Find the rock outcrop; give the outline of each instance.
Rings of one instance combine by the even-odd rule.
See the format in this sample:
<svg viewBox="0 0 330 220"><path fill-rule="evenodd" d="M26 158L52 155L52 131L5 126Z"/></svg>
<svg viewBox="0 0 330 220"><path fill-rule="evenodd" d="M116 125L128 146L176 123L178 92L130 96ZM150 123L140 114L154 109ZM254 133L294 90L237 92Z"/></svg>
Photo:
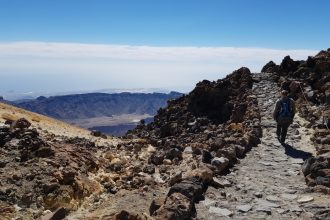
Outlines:
<svg viewBox="0 0 330 220"><path fill-rule="evenodd" d="M167 107L158 111L153 123L146 125L142 124L127 134L127 138L143 138L155 146L157 150L149 157L149 163L159 167L167 163L180 166L182 162L182 155L186 152L191 152L197 159L197 167L186 173L182 179L176 179L175 183L170 187L169 192L163 205L153 213L156 219L189 219L195 215L194 203L202 199L207 186L213 182L213 175L223 173L250 149L258 144L261 136L260 118L257 100L251 93L253 82L251 73L246 67L235 71L224 79L213 82L205 80L197 84L195 89L187 95L169 102Z"/></svg>
<svg viewBox="0 0 330 220"><path fill-rule="evenodd" d="M164 109L160 109L154 119L154 122L147 125L142 124L132 131L128 132L127 137L132 137L145 138L160 148L169 150L168 154L175 151L182 151L186 147L190 147L197 153L203 150L213 152L212 157L216 156L216 151L232 144L236 143L235 136L242 136L239 144L246 147L255 145L260 134L259 118L256 99L250 92L253 83L250 71L246 68L241 68L228 76L224 79L216 82L204 81L198 83L195 89L189 94L175 100L169 101L168 107ZM163 155L163 157L171 157L170 155ZM219 156L225 153L218 153ZM230 156L234 158L235 154Z"/></svg>
<svg viewBox="0 0 330 220"><path fill-rule="evenodd" d="M329 189L324 188L322 189L326 192L330 192L330 160L329 153L328 155L324 155L310 158L304 163L302 171L306 177L306 182L308 186L312 186L313 187L319 185L329 187Z"/></svg>
<svg viewBox="0 0 330 220"><path fill-rule="evenodd" d="M300 93L299 97L303 98L304 95L310 101L315 104L325 104L329 105L330 103L330 48L326 51L320 51L317 55L308 57L306 61L294 61L288 55L283 59L280 65L276 65L275 63L271 61L262 68L262 72L270 72L275 74L277 82L285 88L283 89L292 90L287 86L293 81L298 81L303 90L299 88L297 92Z"/></svg>

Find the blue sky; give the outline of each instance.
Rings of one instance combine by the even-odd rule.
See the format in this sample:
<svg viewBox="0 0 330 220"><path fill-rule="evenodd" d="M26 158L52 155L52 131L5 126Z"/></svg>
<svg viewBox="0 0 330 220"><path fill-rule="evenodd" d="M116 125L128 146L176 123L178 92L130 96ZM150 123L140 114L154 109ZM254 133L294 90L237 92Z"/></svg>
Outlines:
<svg viewBox="0 0 330 220"><path fill-rule="evenodd" d="M236 68L245 65L257 72L269 58L279 62L283 56L288 54L297 59L302 59L330 46L330 17L328 12L330 8L330 1L326 0L309 1L297 0L188 0L48 0L0 0L0 75L8 82L14 82L18 76L32 86L14 84L10 87L4 80L0 82L0 94L11 90L25 92L38 90L47 92L56 91L92 90L105 88L162 87L177 89L192 88L196 81L206 78L215 79L222 77ZM63 82L64 75L71 81ZM113 53L120 54L120 57L114 57ZM175 60L171 59L174 54Z"/></svg>
<svg viewBox="0 0 330 220"><path fill-rule="evenodd" d="M293 49L301 48L308 49L322 49L329 46L330 42L329 13L330 1L326 0L307 1L299 0L199 0L86 0L0 0L0 41L38 41L116 44L169 46L209 46L264 47L268 48Z"/></svg>

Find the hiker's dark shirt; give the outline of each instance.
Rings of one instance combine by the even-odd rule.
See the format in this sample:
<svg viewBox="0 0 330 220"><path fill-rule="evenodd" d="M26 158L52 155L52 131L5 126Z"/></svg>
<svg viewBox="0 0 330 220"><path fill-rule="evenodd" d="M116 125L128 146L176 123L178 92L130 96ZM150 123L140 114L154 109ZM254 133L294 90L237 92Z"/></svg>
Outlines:
<svg viewBox="0 0 330 220"><path fill-rule="evenodd" d="M292 114L294 116L296 112L295 103L293 99L287 97L283 97L277 100L273 114L274 121L275 120L276 120L278 116L278 115L282 108L281 101L284 102L286 102L288 98L290 101L289 107L290 105L290 111Z"/></svg>

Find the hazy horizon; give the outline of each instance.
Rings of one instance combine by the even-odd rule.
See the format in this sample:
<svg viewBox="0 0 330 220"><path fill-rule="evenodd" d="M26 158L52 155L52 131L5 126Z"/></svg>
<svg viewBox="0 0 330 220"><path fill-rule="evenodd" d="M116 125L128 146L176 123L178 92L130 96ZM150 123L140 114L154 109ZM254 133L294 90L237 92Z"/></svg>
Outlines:
<svg viewBox="0 0 330 220"><path fill-rule="evenodd" d="M150 0L132 1L110 1L100 0L93 2L82 0L63 1L65 0L52 1L32 0L26 1L13 0L2 1L0 9L0 88L0 95L7 93L57 93L75 91L93 91L103 89L159 88L187 92L193 88L197 82L204 79L217 80L243 66L247 67L253 72L258 72L270 59L278 63L288 54L294 59L305 59L330 46L330 42L328 26L330 19L327 15L330 2L321 0L316 4L312 2L295 0L289 1L279 0L275 2L252 0L247 2L243 0L232 1L210 0L205 1L191 0L176 1L172 0L155 2Z"/></svg>
<svg viewBox="0 0 330 220"><path fill-rule="evenodd" d="M36 42L14 42L12 43L0 43L0 57L4 62L0 62L0 70L3 80L0 89L0 93L11 91L18 93L36 92L41 93L54 93L74 91L82 91L108 89L156 88L186 92L193 88L197 82L205 79L214 80L222 78L233 71L243 66L247 67L253 72L258 72L268 61L272 60L278 63L282 60L284 56L289 55L294 59L305 59L310 55L314 55L319 51L313 50L284 50L260 48L207 47L161 47L117 45Z"/></svg>

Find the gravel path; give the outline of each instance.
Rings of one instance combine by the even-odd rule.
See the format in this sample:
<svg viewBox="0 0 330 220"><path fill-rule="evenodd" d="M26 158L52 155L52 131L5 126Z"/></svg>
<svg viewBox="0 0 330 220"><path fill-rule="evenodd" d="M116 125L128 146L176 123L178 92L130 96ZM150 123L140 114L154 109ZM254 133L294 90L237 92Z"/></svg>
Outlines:
<svg viewBox="0 0 330 220"><path fill-rule="evenodd" d="M276 124L272 118L272 111L279 92L278 86L270 79L270 75L263 73L254 76L261 81L254 84L254 92L258 99L262 117L263 136L258 147L254 148L234 167L228 175L219 177L219 181L226 187L217 189L210 186L206 193L205 200L197 204L197 219L221 219L225 218L240 219L315 219L313 218L325 219L324 210L330 210L330 196L318 193L313 193L309 191L305 183L303 174L301 172L301 167L304 158L308 157L308 154L316 154L310 139L312 131L304 126L308 123L297 115L293 123L289 128L286 146L282 146L276 138Z"/></svg>

